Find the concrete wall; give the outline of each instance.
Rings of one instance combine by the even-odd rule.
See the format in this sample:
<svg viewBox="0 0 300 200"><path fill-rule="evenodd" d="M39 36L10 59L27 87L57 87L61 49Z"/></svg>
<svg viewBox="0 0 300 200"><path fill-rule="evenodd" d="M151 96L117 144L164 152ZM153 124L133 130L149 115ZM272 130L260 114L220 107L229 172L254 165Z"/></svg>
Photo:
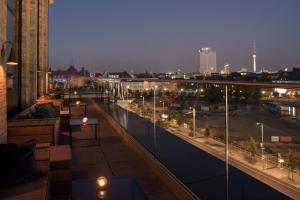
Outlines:
<svg viewBox="0 0 300 200"><path fill-rule="evenodd" d="M6 93L6 66L4 65L4 61L1 57L0 60L0 143L6 143L7 139L7 112ZM6 24L7 20L6 19L7 17L6 0L0 0L0 47L1 49L2 43L6 41Z"/></svg>

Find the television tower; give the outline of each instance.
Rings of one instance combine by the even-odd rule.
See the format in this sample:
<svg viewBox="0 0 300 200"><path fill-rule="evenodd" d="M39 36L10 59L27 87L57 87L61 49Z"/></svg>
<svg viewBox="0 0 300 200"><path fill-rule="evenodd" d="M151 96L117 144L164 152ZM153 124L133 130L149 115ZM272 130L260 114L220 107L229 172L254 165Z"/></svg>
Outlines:
<svg viewBox="0 0 300 200"><path fill-rule="evenodd" d="M255 74L256 70L256 53L255 40L253 43L253 50L252 54L253 62L253 71Z"/></svg>

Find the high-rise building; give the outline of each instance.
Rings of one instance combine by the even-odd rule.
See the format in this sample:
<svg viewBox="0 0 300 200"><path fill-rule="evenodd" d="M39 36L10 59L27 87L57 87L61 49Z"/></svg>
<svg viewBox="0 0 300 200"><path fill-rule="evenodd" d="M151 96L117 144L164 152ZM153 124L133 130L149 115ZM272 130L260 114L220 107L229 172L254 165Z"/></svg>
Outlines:
<svg viewBox="0 0 300 200"><path fill-rule="evenodd" d="M223 69L220 70L220 74L225 75L231 74L230 73L230 68L228 63L226 63L223 68Z"/></svg>
<svg viewBox="0 0 300 200"><path fill-rule="evenodd" d="M216 50L215 52L212 48L206 47L205 48L201 48L199 51L200 61L199 72L205 75L212 74L210 73L215 73L217 72L216 63Z"/></svg>

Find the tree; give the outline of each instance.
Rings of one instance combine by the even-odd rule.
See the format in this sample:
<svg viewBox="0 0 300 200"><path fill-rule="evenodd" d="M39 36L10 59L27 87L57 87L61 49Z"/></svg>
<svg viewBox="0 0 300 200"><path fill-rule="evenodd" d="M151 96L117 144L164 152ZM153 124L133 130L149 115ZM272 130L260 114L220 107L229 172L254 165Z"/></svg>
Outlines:
<svg viewBox="0 0 300 200"><path fill-rule="evenodd" d="M182 118L182 117L179 116L176 120L177 120L178 127L179 126L181 126L184 122Z"/></svg>
<svg viewBox="0 0 300 200"><path fill-rule="evenodd" d="M192 133L194 129L193 125L193 121L190 121L188 125L191 132L192 130Z"/></svg>
<svg viewBox="0 0 300 200"><path fill-rule="evenodd" d="M141 94L139 90L136 90L134 93L134 97L136 98L140 98Z"/></svg>
<svg viewBox="0 0 300 200"><path fill-rule="evenodd" d="M278 96L279 98L279 93L275 91L273 92L273 96L277 98Z"/></svg>
<svg viewBox="0 0 300 200"><path fill-rule="evenodd" d="M257 151L256 143L254 139L254 138L251 137L247 144L247 146L246 150L249 152L250 156L250 161L252 162L255 155L256 155Z"/></svg>
<svg viewBox="0 0 300 200"><path fill-rule="evenodd" d="M221 91L220 87L211 86L209 87L205 90L205 91L204 95L206 100L211 103L220 103L223 99L223 95Z"/></svg>
<svg viewBox="0 0 300 200"><path fill-rule="evenodd" d="M259 89L255 88L248 88L244 90L244 92L245 102L251 104L258 104L261 98L261 93Z"/></svg>
<svg viewBox="0 0 300 200"><path fill-rule="evenodd" d="M241 99L242 99L242 95L243 91L242 88L238 87L234 87L236 88L233 88L232 93L232 101L233 99L235 103L240 103Z"/></svg>
<svg viewBox="0 0 300 200"><path fill-rule="evenodd" d="M294 153L291 149L289 149L287 157L287 165L289 168L289 173L288 177L292 180L293 180L293 172L297 165Z"/></svg>
<svg viewBox="0 0 300 200"><path fill-rule="evenodd" d="M209 137L210 135L210 131L209 127L206 127L205 130L204 135L205 137Z"/></svg>
<svg viewBox="0 0 300 200"><path fill-rule="evenodd" d="M158 120L157 120L156 124L161 127L167 127L167 125L166 121L165 121L161 119L160 119Z"/></svg>

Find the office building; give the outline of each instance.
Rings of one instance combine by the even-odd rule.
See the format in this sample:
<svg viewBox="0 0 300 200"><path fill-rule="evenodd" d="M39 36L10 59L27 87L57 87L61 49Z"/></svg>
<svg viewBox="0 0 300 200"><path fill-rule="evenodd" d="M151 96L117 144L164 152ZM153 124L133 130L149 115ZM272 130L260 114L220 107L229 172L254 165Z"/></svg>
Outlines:
<svg viewBox="0 0 300 200"><path fill-rule="evenodd" d="M200 61L199 72L205 75L208 75L212 73L216 73L217 72L216 63L216 50L215 52L212 48L206 47L205 48L201 48L199 51Z"/></svg>

